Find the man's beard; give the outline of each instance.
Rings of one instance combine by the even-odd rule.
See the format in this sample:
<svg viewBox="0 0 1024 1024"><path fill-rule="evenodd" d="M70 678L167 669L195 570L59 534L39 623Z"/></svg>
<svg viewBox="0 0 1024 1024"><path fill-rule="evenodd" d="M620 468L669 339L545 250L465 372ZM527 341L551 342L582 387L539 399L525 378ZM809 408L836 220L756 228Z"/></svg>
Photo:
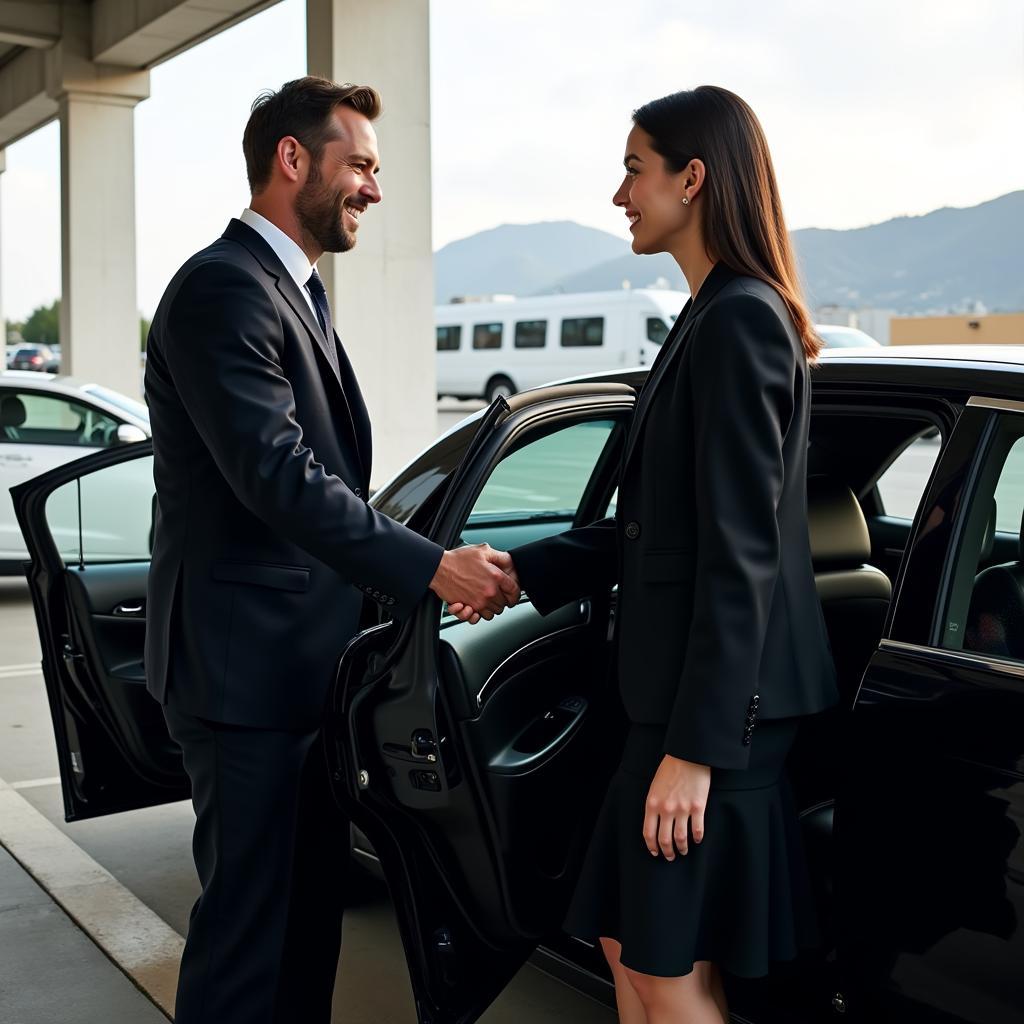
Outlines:
<svg viewBox="0 0 1024 1024"><path fill-rule="evenodd" d="M356 242L355 234L345 229L342 222L344 199L340 192L331 193L321 184L321 177L316 168L297 196L295 202L296 215L303 230L323 252L342 253L352 249Z"/></svg>

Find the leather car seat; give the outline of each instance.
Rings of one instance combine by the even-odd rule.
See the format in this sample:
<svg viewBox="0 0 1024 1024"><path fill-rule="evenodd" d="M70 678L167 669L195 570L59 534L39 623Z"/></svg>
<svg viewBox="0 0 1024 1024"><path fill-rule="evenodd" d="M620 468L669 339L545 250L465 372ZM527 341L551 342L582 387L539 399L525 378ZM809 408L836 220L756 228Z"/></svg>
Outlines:
<svg viewBox="0 0 1024 1024"><path fill-rule="evenodd" d="M840 699L839 705L804 722L789 759L789 773L798 807L815 901L818 908L822 933L827 944L832 931L830 916L832 885L832 836L834 801L846 719L865 669L880 640L892 592L890 579L879 569L869 564L871 541L863 511L851 489L843 482L825 475L808 478L808 517L812 558L819 597L837 671Z"/></svg>
<svg viewBox="0 0 1024 1024"><path fill-rule="evenodd" d="M862 675L880 639L892 592L890 579L879 569L869 564L871 543L866 521L858 501L846 483L827 476L813 476L808 479L808 511L811 549L817 587L838 676L841 706L849 707L855 696Z"/></svg>
<svg viewBox="0 0 1024 1024"><path fill-rule="evenodd" d="M18 440L17 429L24 425L27 418L26 408L22 400L17 395L7 395L0 398L0 426L9 440Z"/></svg>

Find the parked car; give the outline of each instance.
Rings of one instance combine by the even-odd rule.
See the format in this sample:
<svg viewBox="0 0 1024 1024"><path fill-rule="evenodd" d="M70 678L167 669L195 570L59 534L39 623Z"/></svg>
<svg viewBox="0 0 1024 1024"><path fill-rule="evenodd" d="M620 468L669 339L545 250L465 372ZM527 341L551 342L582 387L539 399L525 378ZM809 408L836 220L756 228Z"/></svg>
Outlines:
<svg viewBox="0 0 1024 1024"><path fill-rule="evenodd" d="M1024 1018L1024 564L1019 528L1024 506L1024 347L912 348L825 353L815 370L808 493L814 568L840 680L841 707L806 723L789 764L821 925L821 947L764 980L727 980L736 1018L756 1024L824 1021L1011 1024ZM623 719L608 671L615 590L594 593L542 619L527 598L489 623L461 624L429 595L407 622L390 621L386 608L367 599L364 630L341 651L325 729L335 798L358 828L357 857L378 859L390 887L407 955L419 1022L474 1022L527 957L607 1000L610 990L599 952L559 931L589 827L616 763ZM28 575L36 611L68 821L184 798L189 786L157 705L145 692L142 658L152 502L151 445L107 449L14 488L14 504L33 559ZM447 546L483 541L504 549L614 513L618 463L643 369L632 369L501 398L449 431L373 495L373 506ZM139 522L130 533L114 507L132 488ZM116 558L95 537L123 534Z"/></svg>
<svg viewBox="0 0 1024 1024"><path fill-rule="evenodd" d="M653 289L625 290L553 295L485 302L477 301L455 302L435 307L437 390L439 397L482 398L488 401L567 376L652 364L687 296L684 292Z"/></svg>
<svg viewBox="0 0 1024 1024"><path fill-rule="evenodd" d="M881 344L874 338L860 329L841 325L815 324L814 328L828 348L845 348L876 347Z"/></svg>
<svg viewBox="0 0 1024 1024"><path fill-rule="evenodd" d="M8 368L15 370L48 372L48 367L57 358L51 348L45 345L21 345L15 351Z"/></svg>
<svg viewBox="0 0 1024 1024"><path fill-rule="evenodd" d="M28 553L17 525L9 491L16 484L95 451L147 439L150 435L148 409L142 403L98 385L37 372L7 371L0 374L0 575L20 574ZM124 505L118 514L135 519L130 505ZM62 543L77 540L76 526L72 534L62 535ZM108 553L115 551L108 543Z"/></svg>

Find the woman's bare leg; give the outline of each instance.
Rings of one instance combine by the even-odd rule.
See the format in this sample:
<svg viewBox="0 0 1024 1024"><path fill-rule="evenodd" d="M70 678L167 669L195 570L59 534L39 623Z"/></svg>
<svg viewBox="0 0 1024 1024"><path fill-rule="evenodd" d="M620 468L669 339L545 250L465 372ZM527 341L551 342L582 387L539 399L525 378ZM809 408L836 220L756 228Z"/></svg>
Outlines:
<svg viewBox="0 0 1024 1024"><path fill-rule="evenodd" d="M624 968L627 978L638 997L646 1015L646 1024L728 1024L728 1012L720 978L714 965L707 961L695 963L692 973L681 977L667 978L650 976Z"/></svg>
<svg viewBox="0 0 1024 1024"><path fill-rule="evenodd" d="M600 940L601 946L612 973L615 985L616 999L620 1024L648 1024L648 1020L643 1006L627 975L626 970L620 962L621 944L616 940L602 937Z"/></svg>

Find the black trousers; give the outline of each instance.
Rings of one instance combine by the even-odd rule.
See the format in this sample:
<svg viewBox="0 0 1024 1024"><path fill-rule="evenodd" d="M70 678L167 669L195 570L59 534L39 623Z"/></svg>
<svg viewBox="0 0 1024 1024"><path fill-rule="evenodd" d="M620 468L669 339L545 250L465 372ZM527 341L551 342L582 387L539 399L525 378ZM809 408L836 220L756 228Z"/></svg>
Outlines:
<svg viewBox="0 0 1024 1024"><path fill-rule="evenodd" d="M171 736L182 748L197 817L192 849L203 892L192 909L178 983L175 1020L179 1024L328 1024L341 939L345 878L349 861L348 824L331 800L321 734L248 728L212 722L182 713L169 704L163 709Z"/></svg>

